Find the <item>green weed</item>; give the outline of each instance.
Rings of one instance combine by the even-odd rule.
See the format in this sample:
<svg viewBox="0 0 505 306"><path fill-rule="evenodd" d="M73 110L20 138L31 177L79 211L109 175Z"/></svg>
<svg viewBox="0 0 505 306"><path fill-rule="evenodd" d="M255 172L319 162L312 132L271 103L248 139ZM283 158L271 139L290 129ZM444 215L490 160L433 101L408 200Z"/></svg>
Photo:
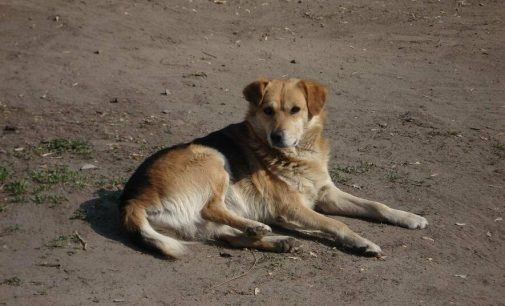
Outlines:
<svg viewBox="0 0 505 306"><path fill-rule="evenodd" d="M43 142L33 149L35 152L40 154L51 153L58 153L56 154L69 153L81 156L88 158L92 155L93 151L91 146L86 140L80 139L70 139L59 138L44 142Z"/></svg>
<svg viewBox="0 0 505 306"><path fill-rule="evenodd" d="M341 171L337 168L333 168L329 170L330 178L331 176L332 181L337 183L344 184L350 180L351 179L347 177L343 175L342 175Z"/></svg>
<svg viewBox="0 0 505 306"><path fill-rule="evenodd" d="M49 203L51 207L62 203L68 201L66 197L58 195L49 195L37 193L35 193L33 198L32 199L36 204L40 204Z"/></svg>
<svg viewBox="0 0 505 306"><path fill-rule="evenodd" d="M2 166L0 166L0 183L7 181L7 180L11 174L11 173L6 167Z"/></svg>
<svg viewBox="0 0 505 306"><path fill-rule="evenodd" d="M51 169L41 169L32 171L31 176L34 181L38 183L46 185L65 184L69 184L75 186L80 186L84 185L84 178L79 172L72 170L65 166L61 166Z"/></svg>
<svg viewBox="0 0 505 306"><path fill-rule="evenodd" d="M493 144L493 147L498 150L503 151L505 151L505 143L501 143L497 142Z"/></svg>
<svg viewBox="0 0 505 306"><path fill-rule="evenodd" d="M79 244L80 242L76 234L72 234L70 235L61 235L54 239L48 242L45 246L51 249L58 248L65 248L71 246L75 244Z"/></svg>
<svg viewBox="0 0 505 306"><path fill-rule="evenodd" d="M22 283L21 279L19 277L15 276L7 279L5 279L4 283L11 286L16 286L16 287L21 285Z"/></svg>
<svg viewBox="0 0 505 306"><path fill-rule="evenodd" d="M386 174L386 178L389 182L394 183L398 181L401 177L396 168L389 170Z"/></svg>
<svg viewBox="0 0 505 306"><path fill-rule="evenodd" d="M373 163L365 161L359 161L358 165L353 165L341 167L342 166L337 166L337 169L342 172L348 174L362 174L368 172L374 165Z"/></svg>
<svg viewBox="0 0 505 306"><path fill-rule="evenodd" d="M4 189L13 197L13 201L16 202L21 202L25 200L25 194L28 190L29 184L27 181L23 180L17 180L12 182L5 185Z"/></svg>
<svg viewBox="0 0 505 306"><path fill-rule="evenodd" d="M78 208L78 209L74 211L74 212L70 217L69 219L74 220L87 220L88 218L86 210L82 208Z"/></svg>
<svg viewBox="0 0 505 306"><path fill-rule="evenodd" d="M126 184L127 180L126 178L122 177L118 176L120 177L114 177L110 178L104 177L96 181L95 185L100 188L109 189L117 189L121 188Z"/></svg>
<svg viewBox="0 0 505 306"><path fill-rule="evenodd" d="M5 234L10 234L21 230L21 226L18 224L13 224L15 225L10 225L6 227L0 232L0 236L7 235Z"/></svg>

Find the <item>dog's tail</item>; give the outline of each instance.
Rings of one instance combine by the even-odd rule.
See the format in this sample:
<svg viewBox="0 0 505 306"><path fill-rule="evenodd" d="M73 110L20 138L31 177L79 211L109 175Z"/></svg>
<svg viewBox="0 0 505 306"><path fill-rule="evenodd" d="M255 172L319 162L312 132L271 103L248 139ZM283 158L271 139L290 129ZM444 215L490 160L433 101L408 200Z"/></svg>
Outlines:
<svg viewBox="0 0 505 306"><path fill-rule="evenodd" d="M123 228L134 238L147 247L161 253L166 256L173 258L179 258L185 253L186 249L182 242L171 237L161 234L154 229L147 220L145 208L141 205L130 201L121 206L121 216Z"/></svg>

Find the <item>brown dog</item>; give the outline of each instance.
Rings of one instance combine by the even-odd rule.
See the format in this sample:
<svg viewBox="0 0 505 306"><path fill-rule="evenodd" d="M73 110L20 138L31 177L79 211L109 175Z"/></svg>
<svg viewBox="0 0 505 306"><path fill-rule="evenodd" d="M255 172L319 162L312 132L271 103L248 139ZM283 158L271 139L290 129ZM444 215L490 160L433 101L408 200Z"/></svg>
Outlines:
<svg viewBox="0 0 505 306"><path fill-rule="evenodd" d="M326 88L315 82L296 79L283 80L259 80L248 85L242 93L249 102L249 110L244 122L233 124L192 142L162 150L147 159L136 171L125 186L120 205L123 226L128 232L136 234L146 246L153 247L169 257L177 257L183 254L185 246L179 239L220 239L228 242L233 246L280 252L291 252L298 244L296 239L286 236L268 235L272 230L267 224L321 231L329 234L340 244L371 255L381 255L380 247L352 231L343 223L318 212L364 218L385 222L413 229L426 227L428 223L425 218L411 213L390 208L384 204L355 197L338 189L331 180L327 167L329 149L326 141L321 135L324 119L323 109L327 92ZM162 228L171 232L167 235L161 234L154 228Z"/></svg>

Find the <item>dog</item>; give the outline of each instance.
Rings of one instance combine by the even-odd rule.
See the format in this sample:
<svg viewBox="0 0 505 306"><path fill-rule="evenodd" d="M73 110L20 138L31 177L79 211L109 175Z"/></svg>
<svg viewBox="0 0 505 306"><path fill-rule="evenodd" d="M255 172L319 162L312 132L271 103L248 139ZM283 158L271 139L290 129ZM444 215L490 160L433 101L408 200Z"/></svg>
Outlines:
<svg viewBox="0 0 505 306"><path fill-rule="evenodd" d="M429 224L424 217L391 208L381 203L356 197L337 188L332 181L328 170L329 146L322 134L325 117L324 107L327 94L326 87L314 81L300 79L274 80L260 79L246 86L242 92L249 105L249 109L243 122L231 125L191 142L164 149L147 158L139 167L126 184L120 199L121 224L124 230L140 240L143 245L158 251L171 258L181 257L186 251L188 240L222 240L237 248L249 248L274 252L291 252L299 246L299 240L289 236L273 235L270 225L323 232L340 245L365 255L381 256L382 252L379 246L355 233L343 223L324 214L363 218L391 224L411 229L423 229ZM160 233L160 229L168 231L164 234Z"/></svg>

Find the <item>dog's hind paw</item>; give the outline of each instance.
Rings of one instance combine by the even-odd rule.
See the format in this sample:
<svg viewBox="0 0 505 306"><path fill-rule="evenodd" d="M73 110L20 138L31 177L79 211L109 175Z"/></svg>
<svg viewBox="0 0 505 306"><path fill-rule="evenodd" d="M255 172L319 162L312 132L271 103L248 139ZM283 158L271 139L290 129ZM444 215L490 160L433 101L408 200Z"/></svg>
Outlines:
<svg viewBox="0 0 505 306"><path fill-rule="evenodd" d="M267 234L272 232L272 230L269 226L264 224L259 224L261 225L257 225L251 226L246 228L245 233L250 236L263 236Z"/></svg>
<svg viewBox="0 0 505 306"><path fill-rule="evenodd" d="M289 253L293 252L300 246L300 242L296 239L291 237L288 237L277 242L277 247L276 252L283 253Z"/></svg>
<svg viewBox="0 0 505 306"><path fill-rule="evenodd" d="M261 238L265 246L264 249L274 252L281 253L289 253L293 252L299 248L301 244L298 240L292 237L286 236L269 236Z"/></svg>

